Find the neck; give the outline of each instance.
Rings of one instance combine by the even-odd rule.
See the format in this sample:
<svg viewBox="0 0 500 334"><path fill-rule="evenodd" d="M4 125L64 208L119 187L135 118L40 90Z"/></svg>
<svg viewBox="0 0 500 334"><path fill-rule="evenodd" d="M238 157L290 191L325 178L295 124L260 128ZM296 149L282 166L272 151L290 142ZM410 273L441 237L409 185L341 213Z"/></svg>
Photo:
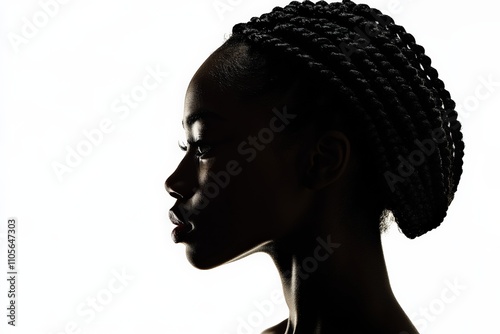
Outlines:
<svg viewBox="0 0 500 334"><path fill-rule="evenodd" d="M398 333L403 332L418 333L394 297L389 281L377 222L367 222L361 217L352 217L348 220L325 219L321 222L309 222L290 235L273 243L267 251L273 259L281 277L285 299L290 310L286 334L315 333L356 333L373 332ZM370 229L366 226L376 226Z"/></svg>

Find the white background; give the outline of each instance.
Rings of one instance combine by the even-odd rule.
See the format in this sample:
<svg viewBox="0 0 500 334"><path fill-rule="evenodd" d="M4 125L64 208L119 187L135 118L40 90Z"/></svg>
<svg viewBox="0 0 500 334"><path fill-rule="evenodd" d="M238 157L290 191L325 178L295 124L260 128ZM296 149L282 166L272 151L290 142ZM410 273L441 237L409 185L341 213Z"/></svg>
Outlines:
<svg viewBox="0 0 500 334"><path fill-rule="evenodd" d="M195 334L258 333L288 316L283 300L270 297L280 289L276 271L268 257L260 254L206 272L191 268L184 255L184 246L172 244L167 212L174 202L164 190L164 180L174 170L183 153L177 148L185 89L192 75L207 56L220 45L235 23L244 22L289 1L249 0L120 1L72 0L60 5L44 23L42 3L34 0L1 0L0 5L0 257L0 333L82 333L156 333ZM499 333L497 322L500 294L498 265L500 226L497 214L499 185L497 152L500 96L500 50L497 43L500 27L493 1L481 0L472 2L417 0L366 0L368 4L392 16L422 43L460 108L467 151L463 179L443 226L416 240L406 239L394 226L383 238L389 273L398 300L423 333ZM8 216L18 218L18 326L7 326L6 244L5 235ZM76 149L86 138L83 132L95 129L107 118L114 125L74 169L58 178L53 168L53 162L64 163L69 149ZM122 95L139 89L150 68L168 72L168 76L127 114L115 112ZM36 18L40 27L16 47L12 36L30 32L25 26ZM87 304L93 297L105 304L97 313ZM130 277L125 283L114 282L115 275L123 271ZM226 11L217 11L214 5L226 3ZM460 287L450 291L450 283Z"/></svg>

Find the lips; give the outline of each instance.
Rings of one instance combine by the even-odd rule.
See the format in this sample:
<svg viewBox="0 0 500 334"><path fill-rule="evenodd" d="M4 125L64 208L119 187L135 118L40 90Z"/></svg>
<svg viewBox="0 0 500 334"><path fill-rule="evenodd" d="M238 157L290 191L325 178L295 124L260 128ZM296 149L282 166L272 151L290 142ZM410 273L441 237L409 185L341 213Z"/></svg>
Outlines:
<svg viewBox="0 0 500 334"><path fill-rule="evenodd" d="M185 224L184 222L179 219L172 209L169 212L169 218L174 225L180 225Z"/></svg>
<svg viewBox="0 0 500 334"><path fill-rule="evenodd" d="M172 230L171 236L174 242L177 243L185 241L188 234L193 230L193 226L190 224L183 221L179 219L177 214L173 211L175 210L174 208L169 211L169 217L172 223L177 226Z"/></svg>

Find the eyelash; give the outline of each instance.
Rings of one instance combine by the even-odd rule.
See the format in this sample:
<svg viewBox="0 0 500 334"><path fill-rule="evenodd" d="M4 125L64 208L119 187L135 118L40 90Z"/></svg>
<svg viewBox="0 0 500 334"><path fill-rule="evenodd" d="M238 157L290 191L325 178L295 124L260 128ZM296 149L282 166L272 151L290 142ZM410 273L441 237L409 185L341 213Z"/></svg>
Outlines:
<svg viewBox="0 0 500 334"><path fill-rule="evenodd" d="M200 140L193 142L188 142L189 146L191 146L196 150L194 154L195 154L196 157L200 158L212 150L212 146L207 144L204 142ZM179 142L178 141L178 145L181 150L187 152L188 148L186 144ZM200 152L200 148L209 148L205 150Z"/></svg>

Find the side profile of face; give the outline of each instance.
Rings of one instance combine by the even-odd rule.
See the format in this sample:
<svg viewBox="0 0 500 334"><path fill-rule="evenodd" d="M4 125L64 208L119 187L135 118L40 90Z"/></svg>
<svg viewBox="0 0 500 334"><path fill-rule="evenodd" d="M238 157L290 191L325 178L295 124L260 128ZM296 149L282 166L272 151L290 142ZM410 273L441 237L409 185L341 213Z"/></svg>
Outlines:
<svg viewBox="0 0 500 334"><path fill-rule="evenodd" d="M283 141L289 140L288 135L282 132L295 118L286 108L286 104L260 103L242 103L235 91L223 91L210 71L220 58L215 53L204 62L192 79L186 92L183 122L187 141L185 156L165 184L167 191L177 200L172 210L177 218L185 225L178 228L173 234L174 241L185 243L188 260L197 268L208 269L246 255L283 236L300 223L308 211L310 195L302 183L300 149L293 145L283 145Z"/></svg>

